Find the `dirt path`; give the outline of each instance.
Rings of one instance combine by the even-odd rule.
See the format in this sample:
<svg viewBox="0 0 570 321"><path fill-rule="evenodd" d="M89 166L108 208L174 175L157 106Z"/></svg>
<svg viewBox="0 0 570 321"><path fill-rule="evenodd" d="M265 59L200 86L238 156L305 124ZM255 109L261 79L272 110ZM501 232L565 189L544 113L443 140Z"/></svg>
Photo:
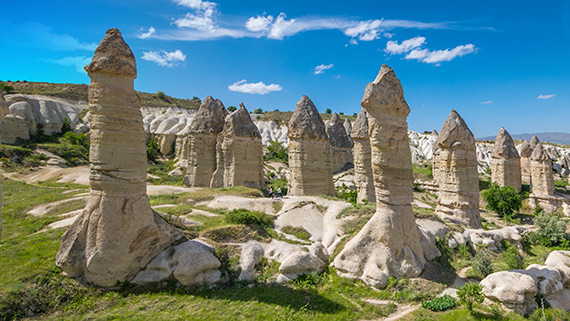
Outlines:
<svg viewBox="0 0 570 321"><path fill-rule="evenodd" d="M402 306L398 306L396 313L393 314L381 320L386 321L393 321L397 320L418 309L419 305L400 305Z"/></svg>

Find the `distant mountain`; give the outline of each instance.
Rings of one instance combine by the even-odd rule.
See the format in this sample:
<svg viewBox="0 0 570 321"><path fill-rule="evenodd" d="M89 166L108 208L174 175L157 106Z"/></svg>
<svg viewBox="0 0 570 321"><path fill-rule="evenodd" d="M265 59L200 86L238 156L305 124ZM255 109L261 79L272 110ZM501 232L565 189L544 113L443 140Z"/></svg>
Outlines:
<svg viewBox="0 0 570 321"><path fill-rule="evenodd" d="M535 134L539 139L540 141L545 142L557 144L570 145L570 133L556 132L545 132L541 133L531 133L517 134L511 135L513 139L518 140L524 140L529 141ZM476 140L494 140L496 136L490 136L486 137L481 137Z"/></svg>

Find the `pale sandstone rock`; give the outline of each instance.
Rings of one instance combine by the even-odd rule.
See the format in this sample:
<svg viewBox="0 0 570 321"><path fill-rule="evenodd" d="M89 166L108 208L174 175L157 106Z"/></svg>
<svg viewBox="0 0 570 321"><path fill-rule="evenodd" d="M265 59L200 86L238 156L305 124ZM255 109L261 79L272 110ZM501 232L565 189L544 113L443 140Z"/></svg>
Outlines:
<svg viewBox="0 0 570 321"><path fill-rule="evenodd" d="M490 274L479 283L482 287L482 293L489 298L500 302L517 313L524 314L532 312L537 306L535 298L538 292L537 279L525 270L513 270L509 271L503 271Z"/></svg>
<svg viewBox="0 0 570 321"><path fill-rule="evenodd" d="M531 181L531 194L529 195L530 205L533 206L538 203L546 212L554 212L562 205L561 200L557 199L554 194L554 182L552 168L552 160L544 148L541 142L536 143L536 144L530 159Z"/></svg>
<svg viewBox="0 0 570 321"><path fill-rule="evenodd" d="M526 268L527 272L536 278L538 282L539 293L548 296L555 294L560 291L562 291L564 287L562 281L562 277L559 270L553 267L542 265L535 264L531 264Z"/></svg>
<svg viewBox="0 0 570 321"><path fill-rule="evenodd" d="M308 252L300 251L291 254L284 259L279 268L279 272L283 275L288 279L293 279L297 278L300 274L310 274L314 272L322 272L324 269L326 261L321 260L317 255Z"/></svg>
<svg viewBox="0 0 570 321"><path fill-rule="evenodd" d="M531 139L529 144L531 148L532 151L534 151L534 148L535 150L537 144L541 142L540 141L536 135L534 135Z"/></svg>
<svg viewBox="0 0 570 321"><path fill-rule="evenodd" d="M450 221L471 227L480 228L481 224L479 210L479 182L474 138L472 133L456 110L452 110L441 130L434 148L433 169L433 177L439 189L436 213L441 217Z"/></svg>
<svg viewBox="0 0 570 321"><path fill-rule="evenodd" d="M351 136L354 143L353 151L354 155L354 168L355 174L354 179L357 191L357 201L361 202L366 199L369 202L376 202L374 184L371 162L371 152L369 134L369 128L366 109L361 109L355 122L351 132Z"/></svg>
<svg viewBox="0 0 570 321"><path fill-rule="evenodd" d="M570 311L570 289L564 289L560 291L547 297L546 298L547 301L553 309L560 309L566 311Z"/></svg>
<svg viewBox="0 0 570 321"><path fill-rule="evenodd" d="M239 280L248 281L252 281L254 277L255 271L255 266L259 261L260 257L264 254L264 249L260 244L255 241L250 241L242 245L242 249L239 263L241 268L241 271L239 276Z"/></svg>
<svg viewBox="0 0 570 321"><path fill-rule="evenodd" d="M496 137L492 156L491 171L492 175L491 176L492 181L497 183L500 186L512 186L519 193L521 189L521 162L519 154L509 133L502 127L501 128Z"/></svg>
<svg viewBox="0 0 570 321"><path fill-rule="evenodd" d="M558 250L550 253L545 261L544 265L558 269L560 273L562 278L561 282L563 283L566 288L570 288L570 251L564 251Z"/></svg>
<svg viewBox="0 0 570 321"><path fill-rule="evenodd" d="M532 148L528 142L525 141L516 147L518 151L520 156L521 178L522 183L530 184L531 180L530 163L530 157L532 153Z"/></svg>
<svg viewBox="0 0 570 321"><path fill-rule="evenodd" d="M377 205L376 213L355 237L348 242L333 262L339 274L345 277L362 280L368 284L377 287L384 287L389 276L401 277L405 276L412 277L420 274L426 261L426 246L422 243L424 236L417 227L412 208L413 195L411 186L413 180L410 150L408 140L406 119L410 110L404 98L402 86L391 68L384 64L376 79L367 86L361 104L367 110L370 129L370 139Z"/></svg>
<svg viewBox="0 0 570 321"><path fill-rule="evenodd" d="M2 91L0 89L0 122L2 122L5 118L9 111L8 107L3 95ZM2 201L1 184L0 186L0 240L1 238L3 229L2 222L2 217L1 213L2 207Z"/></svg>
<svg viewBox="0 0 570 321"><path fill-rule="evenodd" d="M140 110L140 101L133 89L133 82L136 75L136 65L134 56L117 29L109 29L96 50L92 62L85 67L91 80L89 88L91 133L90 162L91 171L90 180L91 190L87 204L81 215L64 235L56 257L56 264L71 277L83 277L87 281L100 286L111 287L118 281L130 280L156 256L172 243L183 237L183 233L171 227L151 209L146 192L146 153L145 138Z"/></svg>
<svg viewBox="0 0 570 321"><path fill-rule="evenodd" d="M263 170L263 149L260 132L253 122L246 108L242 102L239 109L235 111L226 117L223 130L218 141L218 151L217 160L218 167L213 175L211 186L216 187L222 181L224 187L237 186L243 186L260 189L264 187Z"/></svg>
<svg viewBox="0 0 570 321"><path fill-rule="evenodd" d="M305 95L298 102L294 112L289 122L289 165L290 169L288 195L294 196L313 195L323 194L328 195L336 195L334 188L332 177L332 167L330 149L330 142L326 132L325 125L312 101Z"/></svg>
<svg viewBox="0 0 570 321"><path fill-rule="evenodd" d="M350 137L352 130L352 125L349 119L345 119L343 125L348 136Z"/></svg>
<svg viewBox="0 0 570 321"><path fill-rule="evenodd" d="M214 247L199 241L194 240L190 240L175 247L174 253L172 257L172 264L177 267L173 270L173 275L183 286L195 286L210 285L219 281L221 274L218 269L222 263L214 256Z"/></svg>
<svg viewBox="0 0 570 321"><path fill-rule="evenodd" d="M214 100L211 96L207 96L202 102L189 128L188 141L188 165L184 181L185 185L192 187L202 186L209 187L211 182L212 176L216 168L216 151L217 135L222 131L227 111L222 102L218 99Z"/></svg>
<svg viewBox="0 0 570 321"><path fill-rule="evenodd" d="M349 164L353 163L353 159L352 150L353 144L344 126L344 123L337 113L334 113L330 120L326 124L326 131L329 137L332 155L332 169L333 173L343 169Z"/></svg>

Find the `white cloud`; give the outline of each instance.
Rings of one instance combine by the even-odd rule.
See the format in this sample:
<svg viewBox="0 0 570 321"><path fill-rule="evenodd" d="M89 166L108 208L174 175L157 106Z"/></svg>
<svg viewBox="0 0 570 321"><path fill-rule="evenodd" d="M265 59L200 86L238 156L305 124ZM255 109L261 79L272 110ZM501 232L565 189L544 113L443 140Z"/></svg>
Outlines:
<svg viewBox="0 0 570 321"><path fill-rule="evenodd" d="M92 58L91 57L83 56L70 56L55 60L47 60L48 62L64 66L74 67L77 72L81 73L85 73L84 69L83 69L86 65L90 63Z"/></svg>
<svg viewBox="0 0 570 321"><path fill-rule="evenodd" d="M217 4L213 2L208 1L196 0L174 0L175 3L182 6L192 9L197 10L202 10L213 9L215 8Z"/></svg>
<svg viewBox="0 0 570 321"><path fill-rule="evenodd" d="M386 52L392 54L400 54L411 51L411 50L419 47L426 43L426 38L418 36L404 41L400 44L396 41L388 41L384 50Z"/></svg>
<svg viewBox="0 0 570 321"><path fill-rule="evenodd" d="M555 97L553 96L557 96L555 94L551 94L543 95L542 94L538 96L537 99L549 99Z"/></svg>
<svg viewBox="0 0 570 321"><path fill-rule="evenodd" d="M140 35L139 36L140 39L145 39L149 38L152 34L154 34L156 30L155 29L155 28L151 26L148 30L148 32L144 33L143 33Z"/></svg>
<svg viewBox="0 0 570 321"><path fill-rule="evenodd" d="M286 20L286 16L284 13L280 13L272 25L268 38L282 40L286 36L292 35L300 31L296 28L294 28L295 19Z"/></svg>
<svg viewBox="0 0 570 321"><path fill-rule="evenodd" d="M264 31L268 29L268 27L271 23L273 20L273 16L269 15L265 17L263 16L251 17L247 20L246 24L246 28L250 31L256 32L260 31Z"/></svg>
<svg viewBox="0 0 570 321"><path fill-rule="evenodd" d="M68 34L59 34L54 32L51 28L41 24L35 23L29 23L22 27L21 29L27 42L30 46L38 47L55 51L72 51L76 50L89 51L93 51L97 48L97 43L87 43L79 41L78 39Z"/></svg>
<svg viewBox="0 0 570 321"><path fill-rule="evenodd" d="M431 51L427 49L419 50L421 49L415 49L405 56L405 59L409 60L414 59L426 63L430 63L438 65L444 61L450 61L457 57L461 57L467 54L475 52L475 46L472 44L467 44L458 46L452 49L438 50Z"/></svg>
<svg viewBox="0 0 570 321"><path fill-rule="evenodd" d="M332 64L326 65L323 64L316 66L314 70L314 74L316 75L324 73L324 71L330 69L334 67L334 64Z"/></svg>
<svg viewBox="0 0 570 321"><path fill-rule="evenodd" d="M191 13L189 12L182 18L175 20L174 23L178 28L185 28L198 29L196 30L211 32L217 28L213 18L217 12L216 8L217 4L213 2L197 0L175 0L176 3L182 6L192 9L195 12Z"/></svg>
<svg viewBox="0 0 570 321"><path fill-rule="evenodd" d="M380 29L381 23L382 25L382 20L375 19L377 20L360 21L357 25L349 27L344 30L344 34L353 38L358 37L359 40L364 41L371 41L375 39L379 38Z"/></svg>
<svg viewBox="0 0 570 321"><path fill-rule="evenodd" d="M274 84L266 85L262 81L255 83L249 83L244 79L233 84L228 86L228 89L232 91L237 92L252 94L259 94L264 95L271 92L277 91L281 91L282 87L278 84Z"/></svg>
<svg viewBox="0 0 570 321"><path fill-rule="evenodd" d="M481 104L485 105L490 104L494 104L494 101L488 100L489 101L484 101L479 104Z"/></svg>
<svg viewBox="0 0 570 321"><path fill-rule="evenodd" d="M141 58L144 60L150 61L164 67L171 67L175 66L179 62L185 61L186 57L181 50L176 50L172 52L160 51L153 51L143 52L143 56Z"/></svg>

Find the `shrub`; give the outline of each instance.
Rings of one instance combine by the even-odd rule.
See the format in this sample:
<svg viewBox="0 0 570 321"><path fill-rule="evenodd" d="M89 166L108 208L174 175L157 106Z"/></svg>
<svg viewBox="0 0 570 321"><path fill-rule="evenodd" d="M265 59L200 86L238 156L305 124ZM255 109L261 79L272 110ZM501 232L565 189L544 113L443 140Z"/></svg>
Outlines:
<svg viewBox="0 0 570 321"><path fill-rule="evenodd" d="M523 259L518 250L518 249L509 243L508 242L504 242L505 249L501 254L502 259L506 263L510 270L511 269L519 269L523 268L523 263L524 265Z"/></svg>
<svg viewBox="0 0 570 321"><path fill-rule="evenodd" d="M231 106L227 107L227 109L229 112L233 112L237 110L237 107L235 106Z"/></svg>
<svg viewBox="0 0 570 321"><path fill-rule="evenodd" d="M452 296L446 294L446 295L439 297L436 298L429 301L422 302L422 307L428 309L432 311L442 311L453 308L456 306L456 302L455 298L451 297Z"/></svg>
<svg viewBox="0 0 570 321"><path fill-rule="evenodd" d="M513 219L516 213L522 207L522 202L519 195L512 186L499 187L499 185L495 183L492 183L489 189L485 190L483 193L483 197L487 204L487 209L494 211L501 217L503 217L508 220Z"/></svg>
<svg viewBox="0 0 570 321"><path fill-rule="evenodd" d="M263 228L273 228L274 224L273 217L265 213L257 211L251 211L244 209L235 209L230 212L225 216L225 220L229 223L238 224L256 224Z"/></svg>
<svg viewBox="0 0 570 321"><path fill-rule="evenodd" d="M158 141L156 137L154 137L148 141L147 146L147 159L150 161L155 162L157 158L160 154L160 148L158 144Z"/></svg>
<svg viewBox="0 0 570 321"><path fill-rule="evenodd" d="M485 277L492 273L493 273L492 262L491 258L484 252L483 251L479 251L475 256L472 261L472 265L474 270L480 274Z"/></svg>
<svg viewBox="0 0 570 321"><path fill-rule="evenodd" d="M332 115L332 110L329 108L328 107L325 111L325 113L330 115L331 113Z"/></svg>
<svg viewBox="0 0 570 321"><path fill-rule="evenodd" d="M482 303L484 299L482 292L482 287L477 283L468 282L463 286L458 288L457 295L460 303L466 305L470 313L474 312L473 311L473 303Z"/></svg>
<svg viewBox="0 0 570 321"><path fill-rule="evenodd" d="M64 117L63 122L61 129L61 133L65 133L70 132L72 131L71 124L71 123L66 117L65 119Z"/></svg>
<svg viewBox="0 0 570 321"><path fill-rule="evenodd" d="M534 221L534 225L539 228L534 232L530 233L528 238L530 243L536 244L540 244L544 246L552 246L557 245L563 242L566 238L566 224L558 215L554 213L550 214L542 212L535 217Z"/></svg>
<svg viewBox="0 0 570 321"><path fill-rule="evenodd" d="M14 87L9 85L2 82L0 82L0 90L5 94L10 94L14 92Z"/></svg>
<svg viewBox="0 0 570 321"><path fill-rule="evenodd" d="M311 233L306 230L305 228L297 226L292 226L289 225L285 226L281 229L283 233L291 234L299 239L309 241L310 237L311 237Z"/></svg>
<svg viewBox="0 0 570 321"><path fill-rule="evenodd" d="M263 114L263 110L260 108L256 108L255 110L254 108L254 113L257 114Z"/></svg>
<svg viewBox="0 0 570 321"><path fill-rule="evenodd" d="M352 189L348 188L344 183L340 188L337 189L337 193L338 197L344 199L349 202L354 206L357 204L357 196L358 194L356 189Z"/></svg>
<svg viewBox="0 0 570 321"><path fill-rule="evenodd" d="M268 146L266 147L267 151L267 152L264 157L265 160L273 160L285 163L287 164L288 162L288 149L281 143L276 140L272 140Z"/></svg>

